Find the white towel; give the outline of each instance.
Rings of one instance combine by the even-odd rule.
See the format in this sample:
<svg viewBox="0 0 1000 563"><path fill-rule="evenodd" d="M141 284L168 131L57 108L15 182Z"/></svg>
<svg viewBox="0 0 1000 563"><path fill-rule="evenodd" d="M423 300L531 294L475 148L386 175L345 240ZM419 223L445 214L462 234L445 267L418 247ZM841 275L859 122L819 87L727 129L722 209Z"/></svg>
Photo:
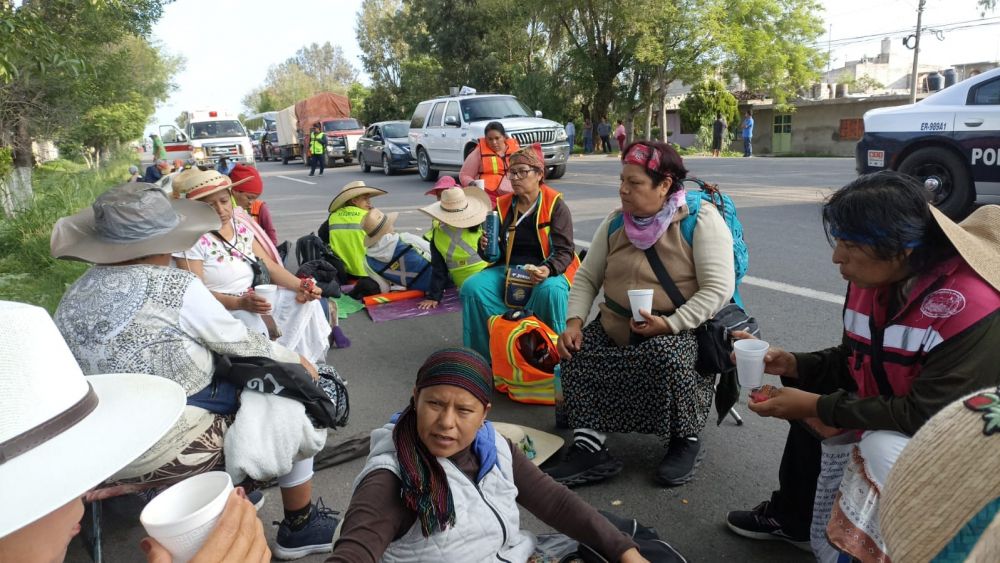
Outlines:
<svg viewBox="0 0 1000 563"><path fill-rule="evenodd" d="M224 450L226 469L235 483L241 482L247 476L260 481L268 481L289 473L294 461L312 457L325 446L327 429L316 429L306 415L304 405L292 399L245 389L241 395L241 404L234 421L225 434L224 441Z"/></svg>

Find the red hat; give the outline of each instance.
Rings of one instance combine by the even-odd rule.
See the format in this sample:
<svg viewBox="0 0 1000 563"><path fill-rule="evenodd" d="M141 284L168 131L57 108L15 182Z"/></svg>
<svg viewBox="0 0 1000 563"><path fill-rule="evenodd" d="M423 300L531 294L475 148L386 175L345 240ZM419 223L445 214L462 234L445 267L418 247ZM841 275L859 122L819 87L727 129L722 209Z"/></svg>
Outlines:
<svg viewBox="0 0 1000 563"><path fill-rule="evenodd" d="M260 174L257 169L251 166L241 164L237 164L230 173L229 176L233 183L233 190L248 193L260 195L263 190L263 186ZM237 184L240 180L245 180L241 183Z"/></svg>
<svg viewBox="0 0 1000 563"><path fill-rule="evenodd" d="M447 189L458 187L460 187L452 176L444 176L438 180L432 188L425 193L425 195L432 195L437 196L441 192Z"/></svg>

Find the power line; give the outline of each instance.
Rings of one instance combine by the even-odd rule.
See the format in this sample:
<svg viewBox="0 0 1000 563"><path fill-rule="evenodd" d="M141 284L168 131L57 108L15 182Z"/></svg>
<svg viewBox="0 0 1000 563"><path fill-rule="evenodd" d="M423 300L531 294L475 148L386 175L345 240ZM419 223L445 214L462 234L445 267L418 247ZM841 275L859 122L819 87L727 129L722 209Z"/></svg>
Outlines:
<svg viewBox="0 0 1000 563"><path fill-rule="evenodd" d="M834 46L842 46L890 36L913 33L914 27L886 32L881 32L870 34L836 39L825 41L820 40L810 44L815 47L821 46L825 43ZM929 30L936 30L944 32L985 26L1000 25L1000 17L993 17L974 20L935 25L924 26Z"/></svg>

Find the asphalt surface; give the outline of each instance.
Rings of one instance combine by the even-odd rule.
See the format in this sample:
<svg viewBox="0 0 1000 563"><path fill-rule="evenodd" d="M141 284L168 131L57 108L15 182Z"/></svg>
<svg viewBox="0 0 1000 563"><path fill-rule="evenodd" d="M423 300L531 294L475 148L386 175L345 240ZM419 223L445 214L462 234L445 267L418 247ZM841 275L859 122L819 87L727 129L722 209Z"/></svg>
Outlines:
<svg viewBox="0 0 1000 563"><path fill-rule="evenodd" d="M719 184L736 202L750 250L750 271L741 291L750 312L759 319L766 341L789 350L806 351L829 346L839 338L841 305L837 302L846 285L830 261L830 251L818 216L822 198L854 177L853 160L826 158L691 158L685 160L691 174ZM728 510L747 509L766 499L777 483L777 471L788 423L761 418L747 409L745 395L737 406L746 424L737 427L730 417L717 428L714 413L701 437L708 452L694 480L681 488L667 489L657 486L651 477L665 450L658 438L641 435L612 435L607 442L612 452L626 463L624 472L611 480L575 490L595 507L631 516L654 528L691 561L810 561L812 556L784 543L752 541L733 535L724 524ZM429 354L440 347L461 344L461 316L453 313L374 324L362 311L341 322L353 346L329 352L328 360L347 378L351 395L351 422L338 436L368 432L405 405L418 367ZM372 201L384 211L400 211L396 230L418 232L429 227L429 218L415 209L433 201L422 193L431 187L412 170L387 177L376 168L366 175L355 165L328 168L323 176L309 177L303 164L259 163L265 182L264 198L272 210L280 239L293 240L314 230L327 217L326 206L344 183L360 179L390 192ZM576 240L585 245L602 219L617 206L618 159L602 156L574 157L564 178L550 183L563 193L573 213ZM144 560L137 544L143 535L135 501L106 503L105 560L111 562ZM315 493L335 509L346 510L354 478L363 464L363 458L317 472L314 481ZM556 431L551 407L529 406L496 397L490 419L533 426L571 438L569 431ZM271 541L277 528L269 524L281 518L280 495L272 488L260 514ZM538 533L551 530L523 510L523 526ZM70 547L69 561L88 561L77 540ZM324 557L314 556L301 561L320 562Z"/></svg>

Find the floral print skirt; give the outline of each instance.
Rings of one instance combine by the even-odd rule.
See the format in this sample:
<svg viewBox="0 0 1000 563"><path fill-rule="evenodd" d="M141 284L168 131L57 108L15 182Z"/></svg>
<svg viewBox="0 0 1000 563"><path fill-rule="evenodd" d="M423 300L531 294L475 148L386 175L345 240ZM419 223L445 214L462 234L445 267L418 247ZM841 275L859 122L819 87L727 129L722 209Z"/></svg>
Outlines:
<svg viewBox="0 0 1000 563"><path fill-rule="evenodd" d="M561 365L561 380L564 396L563 410L572 428L588 428L603 432L635 432L656 435L665 438L697 435L704 427L712 405L714 390L714 377L700 375L695 369L697 354L697 340L691 332L653 337L637 344L620 347L607 335L598 319L584 327L581 350Z"/></svg>

